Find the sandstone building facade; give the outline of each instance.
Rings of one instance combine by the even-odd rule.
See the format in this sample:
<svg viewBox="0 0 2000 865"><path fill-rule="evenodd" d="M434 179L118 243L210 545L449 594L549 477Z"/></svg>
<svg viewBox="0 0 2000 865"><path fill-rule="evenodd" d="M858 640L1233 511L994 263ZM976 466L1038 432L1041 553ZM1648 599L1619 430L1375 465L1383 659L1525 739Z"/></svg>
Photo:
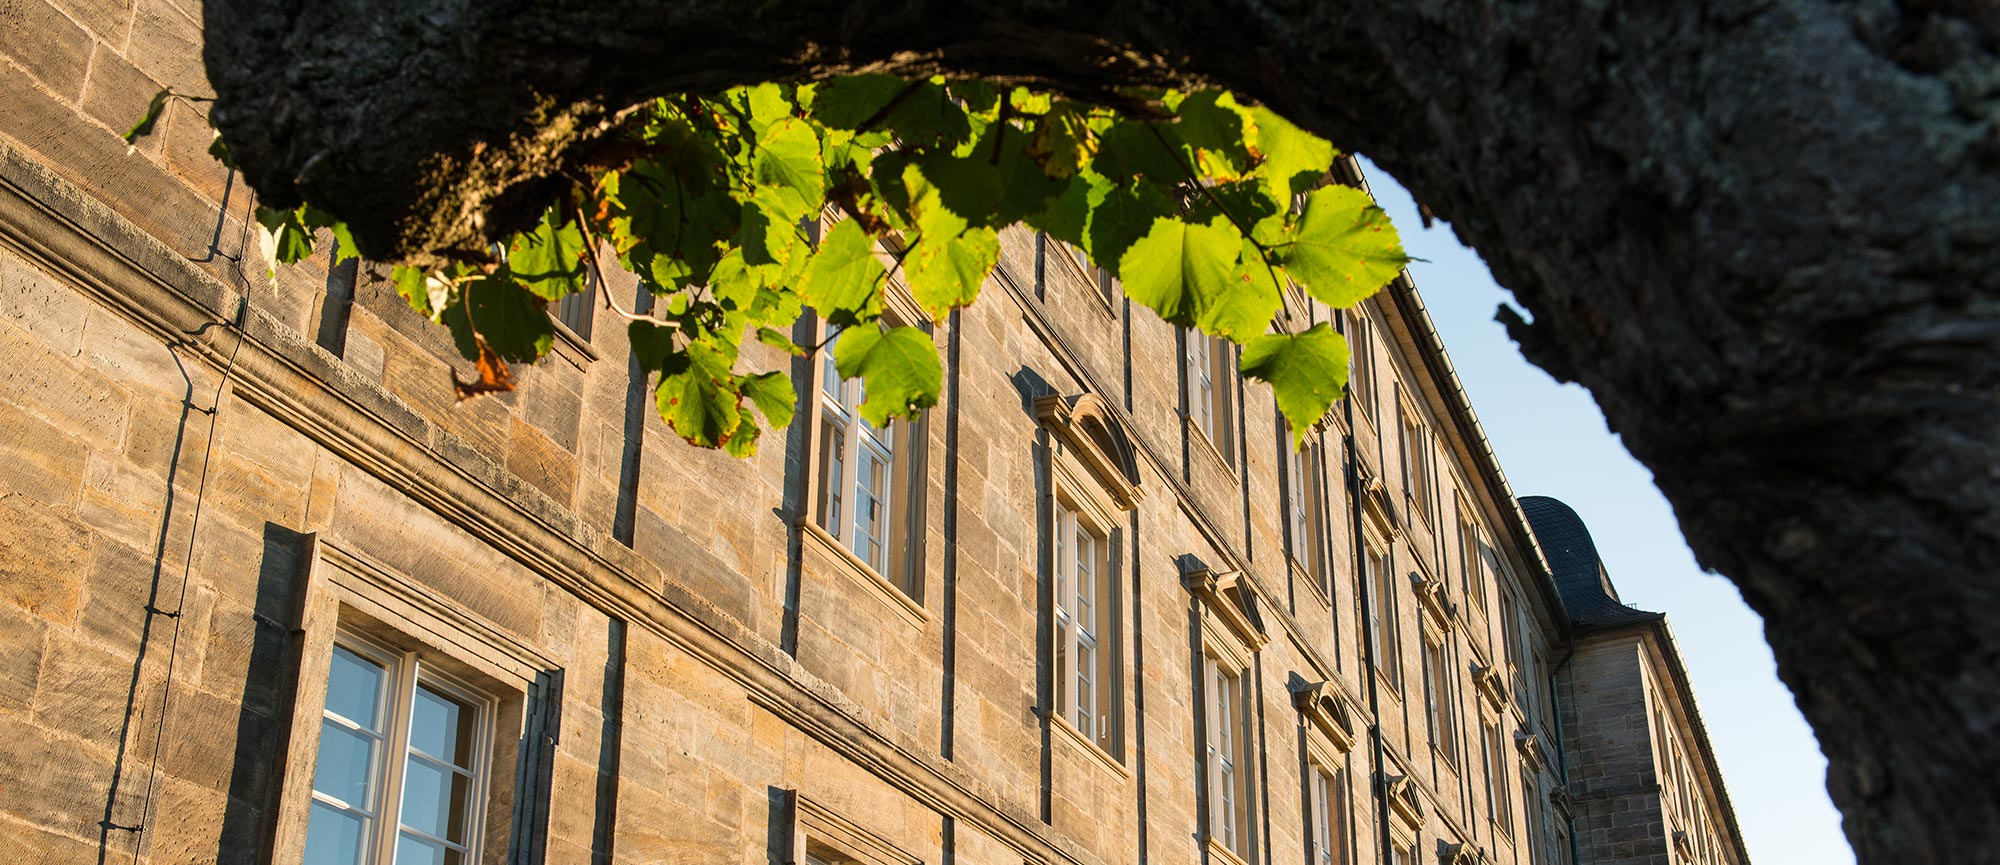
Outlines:
<svg viewBox="0 0 2000 865"><path fill-rule="evenodd" d="M556 352L504 396L457 402L450 341L366 271L308 263L265 281L245 188L207 157L208 128L185 103L131 156L116 136L160 86L202 93L196 10L171 0L28 0L0 19L0 719L0 842L34 862L937 863L1307 865L1746 861L1669 636L1658 620L1579 617L1581 555L1552 556L1545 517L1516 503L1408 279L1346 315L1299 303L1307 322L1335 319L1357 349L1353 394L1297 454L1266 392L1237 380L1229 348L1136 313L1070 250L1017 230L979 303L933 328L948 371L944 401L919 421L871 430L851 415L856 393L821 363L746 348L746 363L787 365L801 392L799 419L749 461L688 448L661 426L616 319L586 299L554 310L564 325Z"/></svg>

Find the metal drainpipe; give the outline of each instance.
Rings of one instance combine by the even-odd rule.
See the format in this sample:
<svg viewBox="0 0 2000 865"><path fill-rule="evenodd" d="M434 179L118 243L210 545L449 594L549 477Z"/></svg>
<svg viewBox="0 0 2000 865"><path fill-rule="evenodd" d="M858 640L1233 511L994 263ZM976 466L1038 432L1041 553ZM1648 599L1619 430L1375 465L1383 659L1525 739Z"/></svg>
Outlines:
<svg viewBox="0 0 2000 865"><path fill-rule="evenodd" d="M1558 697L1554 717L1556 745L1559 772L1564 788L1566 800L1569 796L1569 777L1567 769L1566 744L1563 728L1562 711ZM1572 634L1563 657L1552 669L1548 676L1552 698L1559 694L1558 677L1565 666L1572 660L1576 646L1576 637ZM1573 813L1573 802L1566 812L1565 820L1571 857L1569 861L1574 865L1579 861L1579 851Z"/></svg>
<svg viewBox="0 0 2000 865"><path fill-rule="evenodd" d="M1358 619L1356 627L1362 631L1362 675L1366 683L1371 724L1371 770L1370 783L1376 802L1378 861L1389 862L1389 805L1385 793L1384 757L1379 706L1378 684L1375 675L1374 642L1365 630L1365 624ZM1362 494L1353 421L1353 398L1351 394L1344 400L1343 413L1348 429L1345 457L1357 577L1365 572L1367 551L1361 501ZM1358 617L1366 618L1373 602L1368 592L1368 579L1357 579Z"/></svg>

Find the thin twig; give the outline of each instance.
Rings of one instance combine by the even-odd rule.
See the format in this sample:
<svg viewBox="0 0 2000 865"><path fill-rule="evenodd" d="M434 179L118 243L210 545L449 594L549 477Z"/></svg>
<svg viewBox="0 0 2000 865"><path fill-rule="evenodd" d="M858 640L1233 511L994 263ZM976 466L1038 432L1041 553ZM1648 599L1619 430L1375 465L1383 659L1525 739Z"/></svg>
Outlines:
<svg viewBox="0 0 2000 865"><path fill-rule="evenodd" d="M911 96L925 82L924 78L908 82L892 99L864 121L854 130L857 134L869 131L876 125L881 122Z"/></svg>
<svg viewBox="0 0 2000 865"><path fill-rule="evenodd" d="M672 330L679 330L680 323L657 318L651 315L625 311L616 304L598 258L599 243L591 229L580 203L572 203L572 210L586 243L588 264L601 290L599 293L607 309L630 321L642 321Z"/></svg>
<svg viewBox="0 0 2000 865"><path fill-rule="evenodd" d="M1201 180L1195 170L1167 140L1154 123L1146 122L1145 126L1168 154L1186 174L1190 182L1195 186L1259 253L1260 259L1266 266L1280 297L1281 309L1286 321L1290 322L1293 317L1290 307L1287 286L1270 261L1270 250L1256 239L1249 228L1236 218Z"/></svg>

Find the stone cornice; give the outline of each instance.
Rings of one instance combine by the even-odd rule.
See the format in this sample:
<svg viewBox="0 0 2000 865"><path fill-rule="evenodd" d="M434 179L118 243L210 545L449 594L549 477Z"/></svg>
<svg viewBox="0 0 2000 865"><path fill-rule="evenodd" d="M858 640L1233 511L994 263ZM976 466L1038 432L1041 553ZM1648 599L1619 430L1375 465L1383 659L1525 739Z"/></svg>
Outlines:
<svg viewBox="0 0 2000 865"><path fill-rule="evenodd" d="M1204 607L1217 616L1249 651L1256 652L1269 642L1269 636L1265 630L1259 610L1258 595L1254 585L1242 579L1242 573L1237 571L1217 572L1203 565L1186 571L1182 577L1182 585L1203 603Z"/></svg>
<svg viewBox="0 0 2000 865"><path fill-rule="evenodd" d="M1353 717L1356 710L1335 682L1329 680L1298 685L1292 689L1293 703L1308 723L1320 732L1338 752L1345 753L1351 749L1354 739Z"/></svg>

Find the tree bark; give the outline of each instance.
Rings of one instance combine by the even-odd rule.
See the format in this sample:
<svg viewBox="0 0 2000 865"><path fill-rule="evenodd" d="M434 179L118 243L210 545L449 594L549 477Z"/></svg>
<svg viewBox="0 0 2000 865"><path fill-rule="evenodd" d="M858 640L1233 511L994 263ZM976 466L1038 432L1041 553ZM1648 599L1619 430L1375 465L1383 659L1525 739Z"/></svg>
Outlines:
<svg viewBox="0 0 2000 865"><path fill-rule="evenodd" d="M1829 785L1862 863L2000 862L2000 371L2000 7L1989 0L1500 3L1459 0L1022 0L743 4L707 0L580 0L568 4L213 0L207 6L207 67L221 98L213 115L247 177L269 204L309 197L349 221L365 254L414 260L525 224L626 107L658 93L866 70L974 73L1100 96L1125 83L1222 85L1253 97L1387 169L1475 248L1535 319L1508 324L1527 357L1559 378L1585 384L1633 453L1655 473L1700 561L1732 578L1765 623L1780 668L1830 760Z"/></svg>

